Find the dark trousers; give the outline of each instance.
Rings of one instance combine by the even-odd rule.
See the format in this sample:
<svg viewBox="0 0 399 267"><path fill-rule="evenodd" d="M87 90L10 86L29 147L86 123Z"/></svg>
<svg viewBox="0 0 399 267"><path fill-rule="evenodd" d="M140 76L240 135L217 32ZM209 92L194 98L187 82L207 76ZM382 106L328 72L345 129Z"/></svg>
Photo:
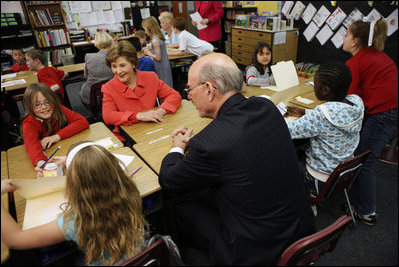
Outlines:
<svg viewBox="0 0 399 267"><path fill-rule="evenodd" d="M214 51L220 53L225 53L224 48L223 42L220 40L218 41L208 42L211 43L216 49L217 47L217 51Z"/></svg>

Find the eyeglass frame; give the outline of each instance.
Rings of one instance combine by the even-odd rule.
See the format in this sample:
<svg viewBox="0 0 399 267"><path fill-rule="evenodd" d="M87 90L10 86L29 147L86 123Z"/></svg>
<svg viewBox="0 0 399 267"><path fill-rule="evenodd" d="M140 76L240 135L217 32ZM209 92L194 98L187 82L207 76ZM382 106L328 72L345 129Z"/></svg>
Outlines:
<svg viewBox="0 0 399 267"><path fill-rule="evenodd" d="M192 88L186 88L188 87L184 88L185 93L186 91L188 95L190 92L191 91L198 87L207 83L207 81L206 81L204 82L203 82L200 84ZM216 89L218 89L212 84L211 82L212 87Z"/></svg>
<svg viewBox="0 0 399 267"><path fill-rule="evenodd" d="M38 109L42 107L44 105L46 107L52 106L50 105L52 104L46 101L41 103L40 102L36 102L33 106L34 109ZM40 104L37 104L38 103Z"/></svg>

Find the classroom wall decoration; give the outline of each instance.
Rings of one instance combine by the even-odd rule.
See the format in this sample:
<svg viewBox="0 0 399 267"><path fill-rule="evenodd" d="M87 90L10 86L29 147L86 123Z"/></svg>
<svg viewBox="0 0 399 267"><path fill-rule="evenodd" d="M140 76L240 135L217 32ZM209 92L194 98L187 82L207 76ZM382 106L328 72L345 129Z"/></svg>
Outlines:
<svg viewBox="0 0 399 267"><path fill-rule="evenodd" d="M323 63L329 61L347 61L352 55L342 50L343 38L349 25L354 21L361 19L366 16L371 21L375 21L382 17L386 20L388 27L388 37L385 46L384 52L390 56L398 65L398 51L397 47L398 37L398 12L396 4L391 5L391 1L376 1L370 6L367 1L286 1L282 9L286 15L295 10L295 6L300 6L304 10L300 16L300 20L295 20L294 28L299 28L300 32L298 47L298 51L297 62L314 62Z"/></svg>

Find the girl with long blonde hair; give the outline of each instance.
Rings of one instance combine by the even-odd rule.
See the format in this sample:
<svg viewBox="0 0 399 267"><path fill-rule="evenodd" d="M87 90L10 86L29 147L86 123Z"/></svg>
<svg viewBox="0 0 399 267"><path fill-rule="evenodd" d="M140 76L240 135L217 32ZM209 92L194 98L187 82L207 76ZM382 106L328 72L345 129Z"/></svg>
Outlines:
<svg viewBox="0 0 399 267"><path fill-rule="evenodd" d="M101 146L91 142L80 142L70 148L68 156L60 160L66 162L66 178L65 197L67 201L65 210L59 215L58 219L46 224L24 231L20 229L12 217L1 207L1 229L2 241L11 248L26 249L46 246L68 240L76 242L79 248L85 255L85 265L118 265L142 251L145 246L148 230L148 224L145 220L142 213L142 201L138 189L125 171L120 166L121 162L111 153ZM2 193L15 190L16 188L7 180L2 183Z"/></svg>

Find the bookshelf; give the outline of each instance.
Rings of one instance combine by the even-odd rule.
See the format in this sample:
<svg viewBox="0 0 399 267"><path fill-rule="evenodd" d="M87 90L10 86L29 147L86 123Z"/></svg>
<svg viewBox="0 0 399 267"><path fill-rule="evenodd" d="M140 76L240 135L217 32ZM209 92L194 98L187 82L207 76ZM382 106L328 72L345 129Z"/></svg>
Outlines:
<svg viewBox="0 0 399 267"><path fill-rule="evenodd" d="M60 1L25 1L24 4L36 43L38 48L44 51L48 64L50 60L53 66L61 65L62 63L61 59L63 55L67 54L67 50L70 50L70 39Z"/></svg>
<svg viewBox="0 0 399 267"><path fill-rule="evenodd" d="M257 12L257 7L224 7L224 16L221 22L222 22L222 26L224 30L222 32L222 40L225 41L225 50L227 55L231 56L231 44L232 39L231 32L232 27L235 26L235 21L236 15L243 14L249 14L253 12Z"/></svg>

